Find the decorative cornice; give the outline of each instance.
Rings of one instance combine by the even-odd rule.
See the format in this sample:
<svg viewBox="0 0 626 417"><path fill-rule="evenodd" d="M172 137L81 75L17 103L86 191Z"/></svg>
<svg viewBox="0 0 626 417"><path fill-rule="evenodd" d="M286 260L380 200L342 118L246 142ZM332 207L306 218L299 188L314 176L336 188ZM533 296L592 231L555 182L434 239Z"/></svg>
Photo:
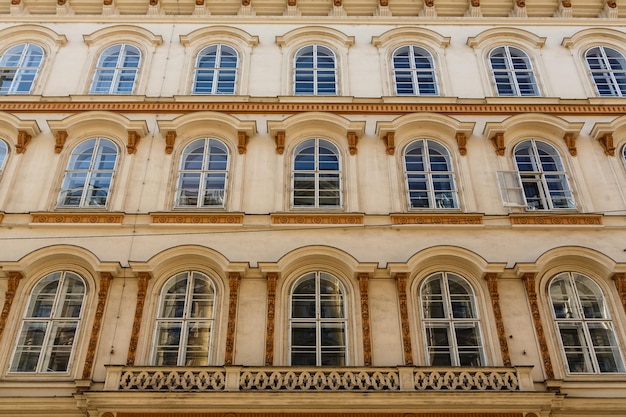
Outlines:
<svg viewBox="0 0 626 417"><path fill-rule="evenodd" d="M511 224L516 225L564 226L595 226L602 225L602 215L584 214L547 214L543 215L529 214L511 214L510 217Z"/></svg>
<svg viewBox="0 0 626 417"><path fill-rule="evenodd" d="M554 375L548 347L543 327L537 300L537 296L535 288L535 273L526 273L522 275L522 280L526 289L528 299L539 346L547 379L554 379Z"/></svg>
<svg viewBox="0 0 626 417"><path fill-rule="evenodd" d="M235 349L234 344L236 329L237 306L238 302L238 295L239 283L241 279L241 274L238 272L229 272L229 302L228 317L226 341L224 365L232 365L233 363Z"/></svg>
<svg viewBox="0 0 626 417"><path fill-rule="evenodd" d="M91 378L97 346L99 338L108 292L113 276L110 272L100 272L100 289L98 293L98 299L96 311L92 328L82 375L82 379L86 380Z"/></svg>
<svg viewBox="0 0 626 417"><path fill-rule="evenodd" d="M398 273L395 277L397 289L401 322L401 331L403 348L404 362L404 366L413 366L412 346L410 332L410 325L408 315L408 305L406 288L408 275L407 273Z"/></svg>
<svg viewBox="0 0 626 417"><path fill-rule="evenodd" d="M357 277L359 283L361 312L363 346L364 366L372 366L372 353L371 338L370 325L369 302L368 290L369 282L369 274L365 273L359 273Z"/></svg>
<svg viewBox="0 0 626 417"><path fill-rule="evenodd" d="M244 216L243 214L231 213L214 213L210 214L190 213L151 213L151 223L160 224L224 224L235 225L242 224Z"/></svg>
<svg viewBox="0 0 626 417"><path fill-rule="evenodd" d="M267 274L267 306L266 329L265 352L265 366L274 366L274 340L275 318L275 311L276 291L277 281L279 277L278 273L272 272Z"/></svg>
<svg viewBox="0 0 626 417"><path fill-rule="evenodd" d="M364 214L271 214L271 223L275 225L354 225L363 224Z"/></svg>
<svg viewBox="0 0 626 417"><path fill-rule="evenodd" d="M174 412L120 412L115 413L117 417L339 417L337 416L346 417L524 417L522 412L482 412L478 413L472 412L427 412L423 413L389 412L370 412L366 413L348 412L340 412L342 413L330 412L300 413L292 412L261 412L213 413L209 412L203 413L178 411ZM529 417L533 417L533 413L529 413L524 416ZM109 417L105 415L110 413L105 413L100 417Z"/></svg>
<svg viewBox="0 0 626 417"><path fill-rule="evenodd" d="M124 217L124 213L68 213L46 212L41 212L39 213L31 213L31 223L48 223L81 224L119 224L123 222Z"/></svg>
<svg viewBox="0 0 626 417"><path fill-rule="evenodd" d="M126 366L133 366L135 361L136 353L144 307L147 291L148 282L153 276L147 272L138 272L138 285L136 307L133 323L132 331L130 339L129 347Z"/></svg>
<svg viewBox="0 0 626 417"><path fill-rule="evenodd" d="M0 341L1 339L7 322L20 280L23 278L23 274L19 272L15 271L7 271L8 278L7 291L6 289L4 303L0 317Z"/></svg>
<svg viewBox="0 0 626 417"><path fill-rule="evenodd" d="M511 366L511 361L509 351L508 344L499 302L498 281L498 273L487 273L484 278L487 282L495 321L498 333L500 348L504 366Z"/></svg>
<svg viewBox="0 0 626 417"><path fill-rule="evenodd" d="M434 214L430 213L428 214L391 214L390 216L392 224L397 225L411 224L418 225L481 225L483 222L483 214Z"/></svg>
<svg viewBox="0 0 626 417"><path fill-rule="evenodd" d="M532 113L539 113L555 115L623 115L626 111L626 104L547 104L451 103L447 104L437 103L382 103L378 102L366 103L362 102L354 103L303 102L299 103L287 102L276 102L272 103L251 101L241 102L225 102L135 101L130 102L116 101L61 102L57 101L38 101L34 102L14 101L4 101L0 102L0 111L12 113L79 113L89 111L107 111L119 113L187 113L203 111L223 112L232 114L245 113L258 113L289 114L307 112L326 112L338 114L391 114L398 115L416 113L466 114L473 115L477 114L506 115Z"/></svg>

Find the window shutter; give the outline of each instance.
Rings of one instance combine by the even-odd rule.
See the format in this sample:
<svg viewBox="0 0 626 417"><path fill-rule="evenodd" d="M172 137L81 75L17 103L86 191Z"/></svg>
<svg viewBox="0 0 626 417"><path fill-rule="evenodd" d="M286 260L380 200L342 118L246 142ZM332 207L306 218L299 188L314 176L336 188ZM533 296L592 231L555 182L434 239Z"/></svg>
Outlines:
<svg viewBox="0 0 626 417"><path fill-rule="evenodd" d="M527 207L527 204L522 186L521 179L517 171L497 171L496 173L502 202L505 207Z"/></svg>

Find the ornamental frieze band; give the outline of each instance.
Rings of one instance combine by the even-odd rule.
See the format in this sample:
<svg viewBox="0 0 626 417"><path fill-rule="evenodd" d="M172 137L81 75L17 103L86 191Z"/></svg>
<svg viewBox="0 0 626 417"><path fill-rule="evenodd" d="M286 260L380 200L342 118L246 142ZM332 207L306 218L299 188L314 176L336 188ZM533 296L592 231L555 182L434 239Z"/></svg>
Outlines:
<svg viewBox="0 0 626 417"><path fill-rule="evenodd" d="M481 225L483 222L483 215L479 214L470 214L468 215L458 214L391 214L391 223L395 225L411 224L414 225Z"/></svg>
<svg viewBox="0 0 626 417"><path fill-rule="evenodd" d="M275 225L355 225L363 224L364 215L360 214L289 214L273 214L271 217L271 223Z"/></svg>
<svg viewBox="0 0 626 417"><path fill-rule="evenodd" d="M31 223L54 223L77 224L121 224L124 218L124 214L118 213L31 213Z"/></svg>
<svg viewBox="0 0 626 417"><path fill-rule="evenodd" d="M151 215L151 222L155 224L227 224L238 225L243 223L243 214L204 214L182 213L175 213L171 214L167 213L156 213Z"/></svg>
<svg viewBox="0 0 626 417"><path fill-rule="evenodd" d="M510 216L511 225L538 225L545 226L549 225L558 226L582 226L580 225L597 226L602 225L602 215L569 215L565 214L555 215L547 215L515 214Z"/></svg>

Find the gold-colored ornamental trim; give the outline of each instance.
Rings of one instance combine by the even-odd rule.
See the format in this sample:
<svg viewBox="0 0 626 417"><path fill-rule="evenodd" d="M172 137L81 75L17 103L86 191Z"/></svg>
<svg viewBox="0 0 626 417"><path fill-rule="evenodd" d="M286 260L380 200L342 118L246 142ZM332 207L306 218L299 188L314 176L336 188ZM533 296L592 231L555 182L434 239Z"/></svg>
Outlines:
<svg viewBox="0 0 626 417"><path fill-rule="evenodd" d="M510 220L513 225L529 225L552 226L579 226L583 225L592 226L602 225L602 215L569 215L565 214L545 215L523 214L510 214Z"/></svg>
<svg viewBox="0 0 626 417"><path fill-rule="evenodd" d="M97 345L99 340L106 302L110 286L114 276L108 272L100 272L100 289L98 293L98 298L96 312L88 345L87 356L84 363L82 378L86 380L91 378L96 354Z"/></svg>
<svg viewBox="0 0 626 417"><path fill-rule="evenodd" d="M165 213L156 213L151 215L151 222L157 224L230 224L235 225L243 223L244 214L221 214L223 213L207 214L181 213L173 213L169 214Z"/></svg>
<svg viewBox="0 0 626 417"><path fill-rule="evenodd" d="M129 113L183 113L205 111L236 113L281 113L319 112L375 114L404 114L420 112L430 112L448 114L505 114L528 113L591 115L597 114L606 115L623 115L626 111L626 105L588 104L521 104L423 103L325 103L273 103L249 101L245 102L135 102L92 101L86 102L13 102L1 101L0 111L15 113L32 113L36 112L53 113L73 113L89 111L105 111Z"/></svg>
<svg viewBox="0 0 626 417"><path fill-rule="evenodd" d="M281 225L358 225L363 224L364 214L271 214L271 223Z"/></svg>
<svg viewBox="0 0 626 417"><path fill-rule="evenodd" d="M390 216L392 224L397 225L411 224L416 225L479 225L483 224L483 214L392 214Z"/></svg>
<svg viewBox="0 0 626 417"><path fill-rule="evenodd" d="M267 412L263 413L243 412L203 413L167 412L163 413L145 412L117 412L116 417L522 417L525 415L520 412L501 412L459 413L450 412L438 413L421 413L393 412L348 413L344 412L340 413L322 412L305 413L283 412Z"/></svg>
<svg viewBox="0 0 626 417"><path fill-rule="evenodd" d="M118 213L31 213L31 223L48 223L81 224L121 224L124 218L124 214Z"/></svg>

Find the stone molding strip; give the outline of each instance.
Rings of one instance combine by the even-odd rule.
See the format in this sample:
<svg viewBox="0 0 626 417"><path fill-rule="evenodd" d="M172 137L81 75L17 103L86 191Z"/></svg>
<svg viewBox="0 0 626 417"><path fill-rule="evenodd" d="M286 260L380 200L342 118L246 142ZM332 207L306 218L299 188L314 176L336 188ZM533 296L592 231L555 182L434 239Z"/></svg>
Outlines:
<svg viewBox="0 0 626 417"><path fill-rule="evenodd" d="M109 289L113 278L112 274L108 272L100 272L100 289L98 293L98 298L96 312L88 345L87 356L84 363L82 378L83 380L91 379L101 327Z"/></svg>
<svg viewBox="0 0 626 417"><path fill-rule="evenodd" d="M359 225L363 224L364 214L342 214L271 214L271 223L274 225Z"/></svg>
<svg viewBox="0 0 626 417"><path fill-rule="evenodd" d="M392 225L401 225L405 224L409 225L479 225L483 224L483 214L391 214L390 216Z"/></svg>
<svg viewBox="0 0 626 417"><path fill-rule="evenodd" d="M200 224L226 224L239 225L243 223L244 215L237 213L216 213L208 214L186 213L151 213L151 223L156 224L191 224L195 225Z"/></svg>
<svg viewBox="0 0 626 417"><path fill-rule="evenodd" d="M122 213L67 213L45 212L39 213L31 213L31 223L52 223L75 224L122 224L125 215Z"/></svg>
<svg viewBox="0 0 626 417"><path fill-rule="evenodd" d="M143 412L117 412L116 417L522 417L525 415L520 412L491 412L469 413L459 412L430 413L380 412L358 413L349 413L343 412L339 413L325 412L310 413L278 412L263 412L259 413L251 412L200 413L172 412L161 412L157 413Z"/></svg>
<svg viewBox="0 0 626 417"><path fill-rule="evenodd" d="M20 102L0 101L0 111L15 113L73 113L89 111L107 111L129 113L183 113L205 111L236 113L274 113L278 114L308 112L355 113L364 114L405 114L421 112L430 112L446 114L489 114L494 115L526 113L544 113L558 115L623 115L626 111L626 105L594 104L583 103L579 104L518 104L452 103L448 104L432 103L381 103L377 102L367 103L274 103L247 101L243 102L149 102L121 102L107 101L73 102Z"/></svg>
<svg viewBox="0 0 626 417"><path fill-rule="evenodd" d="M598 226L602 225L602 215L590 215L568 214L538 215L532 214L512 214L510 217L511 224L516 225L527 225L550 226Z"/></svg>

